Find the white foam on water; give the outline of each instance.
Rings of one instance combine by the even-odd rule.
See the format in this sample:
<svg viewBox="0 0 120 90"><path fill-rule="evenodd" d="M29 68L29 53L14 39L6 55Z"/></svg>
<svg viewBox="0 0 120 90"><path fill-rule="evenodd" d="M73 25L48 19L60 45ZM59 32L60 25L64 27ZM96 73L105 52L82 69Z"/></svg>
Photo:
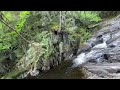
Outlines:
<svg viewBox="0 0 120 90"><path fill-rule="evenodd" d="M76 67L81 64L85 62L86 58L85 57L85 53L81 53L80 56L79 54L75 60L73 60L73 66L71 67Z"/></svg>

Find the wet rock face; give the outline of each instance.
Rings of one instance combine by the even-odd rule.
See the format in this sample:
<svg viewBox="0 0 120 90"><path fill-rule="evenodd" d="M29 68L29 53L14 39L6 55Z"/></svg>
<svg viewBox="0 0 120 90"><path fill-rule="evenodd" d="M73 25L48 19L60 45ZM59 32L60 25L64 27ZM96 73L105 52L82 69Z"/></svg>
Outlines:
<svg viewBox="0 0 120 90"><path fill-rule="evenodd" d="M87 72L85 73L88 74L88 73L90 74L86 77L89 79L120 79L120 63L107 63L97 64L89 63L85 65L84 68L85 68Z"/></svg>
<svg viewBox="0 0 120 90"><path fill-rule="evenodd" d="M117 17L105 23L110 24L112 25L108 26L107 25L103 27L101 27L101 29L97 31L97 33L90 39L86 42L85 41L85 46L89 47L91 51L93 49L93 47L99 44L102 44L106 39L107 48L103 49L104 50L97 48L99 49L94 50L95 54L94 52L95 55L94 56L93 54L93 59L97 59L95 58L94 57L97 56L99 54L101 54L101 56L97 58L100 58L102 56L103 58L101 59L104 59L109 62L113 62L117 61L117 63L120 59L119 60L120 56L120 19L118 17L120 16L117 16ZM87 52L88 54L90 51ZM85 50L87 51L89 49Z"/></svg>
<svg viewBox="0 0 120 90"><path fill-rule="evenodd" d="M103 49L99 49L99 48L94 51L97 52L93 54L92 59L89 58L89 60L84 66L88 71L89 72L94 76L88 76L88 78L96 79L96 78L100 79L111 78L120 78L120 73L119 75L120 67L119 68L120 60L120 15L119 15L115 18L114 18L111 20L103 22L105 24L103 25L102 25L100 30L98 30L98 32L90 39L84 44L87 45L91 47L91 49L92 51L92 47L96 46L97 44L102 42L102 41L106 40L107 48ZM96 63L97 61L98 58L101 61L101 63ZM87 53L89 53L88 51ZM100 54L102 55L99 55ZM98 54L98 57L97 56Z"/></svg>
<svg viewBox="0 0 120 90"><path fill-rule="evenodd" d="M88 77L91 78L120 78L119 71L119 65L118 65L120 62L120 15L116 16L118 17L112 19L108 21L102 22L105 24L101 24L101 29L97 31L95 35L86 42L84 44L85 46L82 51L81 49L79 52L80 52L79 55L82 52L86 53L86 55L89 53L91 53L91 57L90 55L88 59L85 61L87 61L84 65L85 68L91 73L95 75L95 77ZM98 45L99 44L103 45L103 42L106 41L106 43L107 47L105 48L92 48ZM87 57L89 56L87 56L85 56Z"/></svg>

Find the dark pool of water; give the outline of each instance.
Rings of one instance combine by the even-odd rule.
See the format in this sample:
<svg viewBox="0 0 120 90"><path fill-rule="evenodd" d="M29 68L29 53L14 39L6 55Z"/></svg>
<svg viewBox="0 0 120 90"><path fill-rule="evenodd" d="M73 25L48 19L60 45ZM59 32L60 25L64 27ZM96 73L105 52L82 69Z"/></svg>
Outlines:
<svg viewBox="0 0 120 90"><path fill-rule="evenodd" d="M64 61L58 66L53 69L50 70L41 74L36 77L32 78L34 77L29 78L31 77L27 78L29 79L84 79L84 74L83 74L81 69L79 67L75 68L71 68L72 62L67 60L65 61Z"/></svg>

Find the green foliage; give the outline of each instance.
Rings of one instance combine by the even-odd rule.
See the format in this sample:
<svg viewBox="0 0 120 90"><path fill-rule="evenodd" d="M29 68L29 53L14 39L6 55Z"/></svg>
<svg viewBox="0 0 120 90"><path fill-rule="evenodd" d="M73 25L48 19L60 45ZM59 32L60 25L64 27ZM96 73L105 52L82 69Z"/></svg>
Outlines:
<svg viewBox="0 0 120 90"><path fill-rule="evenodd" d="M83 25L85 25L88 26L89 24L93 24L98 22L101 21L101 18L99 16L97 12L94 11L68 11L66 12L66 11L62 11L62 17L63 19L62 19L62 27L64 31L68 31L69 33L71 33L71 38L72 38L72 36L75 36L75 33L76 33L76 28L73 27L76 27L77 26L77 28L78 30L77 33L80 33L81 37L84 38L84 39L81 39L82 42L84 42L84 40L86 40L89 37L90 33L89 32L87 32L87 29ZM3 11L3 13L5 16L4 19L9 22L9 24L11 24L12 26L15 27L16 30L19 32L21 31L26 21L26 20L30 16L30 11L16 11L15 13L14 11ZM37 17L39 17L39 20L38 21L40 21L41 23L38 23L41 24L41 26L46 26L49 27L50 30L58 29L59 28L59 19L61 18L59 17L59 11L40 11L41 12L35 13L34 11L33 14L35 14ZM17 43L17 37L18 35L14 31L11 30L3 24L4 24L0 23L0 52L1 50L6 50L6 49L9 49L9 47L11 47L11 44L14 44ZM39 36L39 39L40 37L45 39L40 40L40 42L44 43L46 45L48 44L46 43L48 40L47 40L48 36L46 37L45 36L44 37L42 35L46 35L43 33L40 34L41 36ZM75 21L76 19L80 20L80 22L78 22L79 24L81 25L81 27L78 26L76 25ZM81 21L83 25L80 24ZM74 29L71 29L71 28L74 28ZM31 27L30 25L29 27ZM38 36L36 36L38 38ZM36 23L37 24L37 22ZM72 35L72 34L74 34ZM35 19L36 20L36 19ZM32 22L31 22L32 23ZM45 29L45 28L44 29ZM83 29L84 28L84 29ZM46 38L46 39L45 38ZM85 39L86 38L86 39Z"/></svg>
<svg viewBox="0 0 120 90"><path fill-rule="evenodd" d="M81 34L80 35L80 39L81 41L80 42L81 44L85 42L84 41L88 40L90 38L91 34L90 32L87 32L87 30L83 28L79 28L81 29L78 29Z"/></svg>
<svg viewBox="0 0 120 90"><path fill-rule="evenodd" d="M80 16L80 17L85 19L90 22L99 22L101 19L98 15L97 13L89 11L81 11Z"/></svg>
<svg viewBox="0 0 120 90"><path fill-rule="evenodd" d="M17 23L16 28L17 31L21 31L22 28L26 20L26 17L27 19L30 13L30 11L21 11L19 15L20 19Z"/></svg>
<svg viewBox="0 0 120 90"><path fill-rule="evenodd" d="M69 32L70 33L69 38L72 40L74 40L78 37L76 36L80 36L81 38L81 42L79 43L82 43L88 39L91 35L90 31L84 26L88 26L89 24L93 24L98 22L101 21L101 18L100 18L98 13L93 11L69 11L65 12L67 11L62 11L62 30L65 31ZM43 26L48 27L47 29L45 28L41 29L43 30L43 32L36 33L35 40L38 42L42 43L42 47L44 48L46 52L45 51L45 55L43 55L44 59L47 59L49 56L51 52L48 51L50 51L49 47L49 43L47 42L51 42L49 36L50 38L50 32L46 32L50 30L52 30L59 29L59 25L60 17L59 11L42 11L40 12L33 12L33 14L39 19L34 19L35 21L34 20L36 27L39 23L39 26ZM77 19L81 22L77 22L81 25L80 27L76 24L75 20ZM45 29L47 31L44 31ZM81 23L82 21L82 25ZM37 32L36 30L35 32Z"/></svg>
<svg viewBox="0 0 120 90"><path fill-rule="evenodd" d="M10 11L3 11L4 17L5 15L4 19L7 20L11 21L12 19L12 15Z"/></svg>
<svg viewBox="0 0 120 90"><path fill-rule="evenodd" d="M87 25L101 21L101 17L100 19L99 14L94 11L95 12L91 11L76 11L72 13L72 14L75 18L80 20L83 24Z"/></svg>
<svg viewBox="0 0 120 90"><path fill-rule="evenodd" d="M21 11L17 12L19 11L14 12L10 11L5 11L1 12L5 15L3 17L5 21L9 22L8 25L9 23L12 27L16 27L15 28L19 33L22 29L22 27L23 27L26 20L26 17L27 19L30 13L30 11L23 11L19 12ZM13 31L2 23L0 23L0 51L6 50L10 48L11 46L12 45L16 43L17 43L17 38L18 34L17 36L16 32Z"/></svg>
<svg viewBox="0 0 120 90"><path fill-rule="evenodd" d="M53 48L52 41L52 30L59 29L60 17L60 15L59 11L31 11L33 12L27 11L3 11L4 16L5 15L4 19L13 27L20 33L24 32L24 33L29 35L33 38L31 40L35 41L35 43L34 47L24 48L26 49L22 52L21 48L15 50L15 53L17 53L17 58L18 56L20 57L18 63L19 61L19 65L17 66L24 66L23 69L26 65L27 66L33 67L35 63L40 59L38 58L42 58L42 60L50 60L50 59L56 52L55 48ZM63 31L66 31L71 34L69 34L70 41L74 41L77 37L80 37L81 40L80 41L81 44L85 41L90 38L91 34L91 33L87 27L88 25L97 23L102 20L101 19L98 14L97 12L91 11L62 11L62 17L61 22L62 26L61 26ZM9 48L21 44L22 41L17 41L22 39L17 39L19 38L17 34L9 28L2 23L0 23L0 52L4 50L8 50L9 52ZM38 46L37 48L37 43L41 44L40 45L40 47ZM13 71L12 73L8 75L13 76ZM76 20L80 21L76 23ZM18 73L14 73L15 76ZM26 36L25 38L27 39L28 37ZM22 54L23 53L24 51L25 55ZM39 54L42 52L42 55ZM24 40L23 43L24 44L25 44ZM18 54L20 53L21 54L21 55ZM21 57L23 55L22 59ZM39 25L39 29L38 27ZM57 39L56 37L55 39ZM27 50L28 48L28 52ZM40 49L37 49L38 48Z"/></svg>
<svg viewBox="0 0 120 90"><path fill-rule="evenodd" d="M99 16L99 13L95 11L68 11L66 15L66 19L64 23L66 26L65 25L66 29L66 32L67 30L70 34L69 37L71 40L75 40L78 36L80 36L80 40L81 38L80 43L82 44L88 39L90 38L91 34L91 32L88 28L88 26L99 22L102 20Z"/></svg>
<svg viewBox="0 0 120 90"><path fill-rule="evenodd" d="M59 29L59 24L55 22L53 22L52 24L51 22L50 29L52 30Z"/></svg>
<svg viewBox="0 0 120 90"><path fill-rule="evenodd" d="M49 31L44 31L40 33L39 33L35 36L35 40L36 42L40 42L42 47L43 48L45 53L44 54L42 58L44 59L42 60L46 60L49 56L51 53L52 48L50 48L50 38L52 34L52 33L47 32Z"/></svg>

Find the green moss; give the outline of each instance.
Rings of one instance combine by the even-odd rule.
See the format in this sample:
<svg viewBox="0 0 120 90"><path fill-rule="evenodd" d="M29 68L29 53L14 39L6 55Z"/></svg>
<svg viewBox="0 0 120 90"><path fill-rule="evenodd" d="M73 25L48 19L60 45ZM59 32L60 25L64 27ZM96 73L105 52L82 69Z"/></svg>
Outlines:
<svg viewBox="0 0 120 90"><path fill-rule="evenodd" d="M26 71L24 70L20 70L17 69L13 70L9 73L8 73L5 75L0 78L2 79L13 79L22 73Z"/></svg>

